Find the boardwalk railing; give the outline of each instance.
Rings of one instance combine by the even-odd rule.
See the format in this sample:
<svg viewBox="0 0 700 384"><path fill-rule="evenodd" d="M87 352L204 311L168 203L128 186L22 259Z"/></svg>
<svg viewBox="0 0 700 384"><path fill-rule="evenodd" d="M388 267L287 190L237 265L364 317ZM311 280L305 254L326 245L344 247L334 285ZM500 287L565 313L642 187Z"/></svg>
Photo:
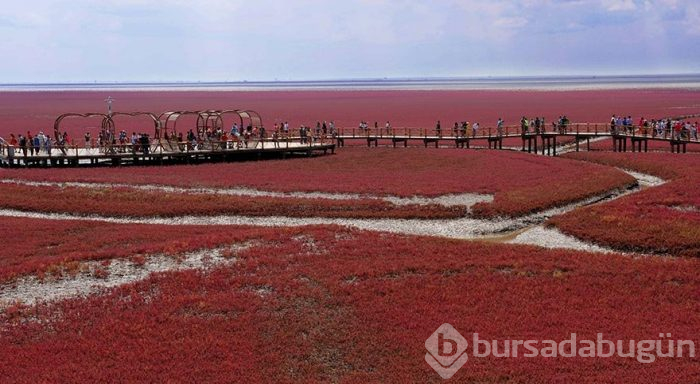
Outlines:
<svg viewBox="0 0 700 384"><path fill-rule="evenodd" d="M489 148L502 149L504 138L522 138L522 151L537 152L540 147L543 154L556 155L558 137L569 138L564 142L560 140L560 144L575 144L576 151L580 151L580 143L584 142L589 151L591 139L608 137L612 139L614 151L627 151L627 137L631 143L632 150L647 151L649 140L670 142L672 152L685 152L688 143L699 143L697 129L669 129L665 126L659 128L630 125L626 126L612 125L608 123L567 123L536 127L526 126L481 127L465 126L452 127L448 130L434 128L430 129L418 127L378 128L341 128L338 135L334 137L338 146L344 146L346 140L366 140L368 146L378 146L380 140L391 141L394 147L401 142L405 148L410 140L422 142L426 148L430 143L438 147L441 141L454 141L455 146L470 148L470 140L487 140Z"/></svg>
<svg viewBox="0 0 700 384"><path fill-rule="evenodd" d="M541 150L556 155L557 137L574 138L577 152L582 139L590 150L590 139L598 137L611 137L613 141L613 150L627 151L627 137L631 140L632 150L647 151L647 140L668 141L674 152L685 152L687 143L699 143L697 130L675 129L633 126L612 126L608 123L571 123L562 125L553 124L539 128L510 125L501 127L480 127L475 130L473 126L444 129L413 127L371 128L367 129L351 128L341 128L329 135L310 132L305 136L293 134L276 134L272 137L235 137L224 140L210 138L187 141L156 139L149 142L147 146L141 144L121 143L101 145L92 142L81 145L69 144L38 148L31 146L22 147L11 145L0 137L0 161L11 164L20 160L25 164L50 159L59 159L77 165L82 159L96 165L101 159L110 159L117 163L119 158L127 159L132 156L135 161L149 157L160 156L191 155L197 157L201 155L215 156L245 150L287 149L292 150L306 148L311 151L317 146L343 146L346 139L367 140L367 145L376 144L382 139L391 140L395 146L398 141L407 146L409 140L423 141L426 147L431 143L437 147L440 140L454 140L456 146L469 148L469 140L487 139L490 147L503 148L503 138L522 138L522 151L538 151L538 138L541 139Z"/></svg>
<svg viewBox="0 0 700 384"><path fill-rule="evenodd" d="M416 138L435 137L448 139L461 138L484 138L497 136L508 137L516 137L525 134L532 134L555 133L563 135L572 135L581 134L606 136L617 135L637 136L679 140L698 140L697 135L687 131L675 132L669 129L657 130L651 127L641 127L637 125L611 127L610 123L571 123L564 125L545 125L538 129L529 126L524 130L520 125L513 125L503 126L500 130L495 126L480 127L475 131L471 125L465 129L460 126L457 130L452 127L439 129L434 128L412 127L392 127L388 130L381 127L377 128L371 127L366 129L342 127L338 131L338 136L345 138L358 138L375 137L381 139L390 139L394 137Z"/></svg>
<svg viewBox="0 0 700 384"><path fill-rule="evenodd" d="M155 158L196 157L206 156L213 157L221 155L240 153L261 153L267 151L286 151L293 153L303 150L306 154L316 150L327 151L334 151L335 147L332 138L324 136L310 136L306 137L290 136L285 137L263 138L257 137L221 140L215 139L208 139L192 141L183 141L159 139L151 141L147 144L116 143L99 145L92 142L77 144L72 143L62 145L52 144L48 147L44 146L39 147L11 145L0 137L0 162L6 165L22 164L55 165L79 165L82 161L97 165L102 160L115 164L120 164L121 160L148 161Z"/></svg>

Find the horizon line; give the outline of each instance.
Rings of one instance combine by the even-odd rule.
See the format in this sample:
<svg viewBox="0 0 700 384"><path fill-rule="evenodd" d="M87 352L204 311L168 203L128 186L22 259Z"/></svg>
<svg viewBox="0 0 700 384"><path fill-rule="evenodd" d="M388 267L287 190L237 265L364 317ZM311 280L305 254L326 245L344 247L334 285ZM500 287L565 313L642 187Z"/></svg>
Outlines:
<svg viewBox="0 0 700 384"><path fill-rule="evenodd" d="M531 80L557 80L612 79L639 79L661 77L700 77L700 72L684 72L682 73L649 73L627 74L578 74L556 75L512 75L458 76L421 76L399 77L369 77L329 78L282 80L277 79L269 80L177 80L108 80L45 82L0 82L0 86L29 86L52 85L112 85L116 84L131 85L137 84L152 85L207 84L283 84L365 82L399 82L403 81L414 82L447 81L466 81Z"/></svg>

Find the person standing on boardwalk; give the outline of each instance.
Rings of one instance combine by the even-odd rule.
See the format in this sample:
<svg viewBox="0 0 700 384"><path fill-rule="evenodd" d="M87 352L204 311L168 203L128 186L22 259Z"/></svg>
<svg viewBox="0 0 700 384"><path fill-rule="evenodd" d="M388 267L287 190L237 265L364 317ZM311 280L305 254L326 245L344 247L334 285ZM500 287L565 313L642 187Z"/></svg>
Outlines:
<svg viewBox="0 0 700 384"><path fill-rule="evenodd" d="M437 137L441 137L441 124L439 119L436 124L435 130Z"/></svg>
<svg viewBox="0 0 700 384"><path fill-rule="evenodd" d="M37 136L39 140L39 148L37 151L37 153L45 148L45 143L47 136L42 132L44 131L40 131L38 136Z"/></svg>
<svg viewBox="0 0 700 384"><path fill-rule="evenodd" d="M240 137L240 134L238 126L236 123L234 123L230 131L230 135L233 139L234 137L236 138Z"/></svg>
<svg viewBox="0 0 700 384"><path fill-rule="evenodd" d="M41 147L41 142L40 137L39 135L35 135L33 139L33 143L34 151L36 155L40 155L39 154Z"/></svg>
<svg viewBox="0 0 700 384"><path fill-rule="evenodd" d="M503 126L504 122L502 118L499 117L498 121L497 122L497 135L500 137L504 136L503 135Z"/></svg>
<svg viewBox="0 0 700 384"><path fill-rule="evenodd" d="M144 133L142 137L142 141L143 151L144 154L149 154L150 152L150 145L151 143L150 139L150 135L146 133Z"/></svg>
<svg viewBox="0 0 700 384"><path fill-rule="evenodd" d="M30 153L30 155L34 156L33 137L30 132L31 131L27 131L26 141L28 149L29 149Z"/></svg>
<svg viewBox="0 0 700 384"><path fill-rule="evenodd" d="M612 134L616 134L616 122L617 120L616 115L613 114L610 121L610 133Z"/></svg>
<svg viewBox="0 0 700 384"><path fill-rule="evenodd" d="M20 133L19 138L19 146L22 152L24 157L28 156L27 155L27 142L26 138L22 135Z"/></svg>
<svg viewBox="0 0 700 384"><path fill-rule="evenodd" d="M521 135L526 135L528 132L528 121L525 116L522 116L520 123L521 127Z"/></svg>
<svg viewBox="0 0 700 384"><path fill-rule="evenodd" d="M480 123L476 122L472 125L472 137L476 137L479 128L479 124Z"/></svg>
<svg viewBox="0 0 700 384"><path fill-rule="evenodd" d="M53 139L49 136L47 135L45 139L45 149L49 157L50 156L52 155L52 145Z"/></svg>
<svg viewBox="0 0 700 384"><path fill-rule="evenodd" d="M18 145L18 143L17 139L14 134L10 134L10 138L8 151L8 155L10 158L14 157L15 147L19 146Z"/></svg>
<svg viewBox="0 0 700 384"><path fill-rule="evenodd" d="M391 125L389 121L386 121L385 128L387 136L388 135L392 134L391 133Z"/></svg>

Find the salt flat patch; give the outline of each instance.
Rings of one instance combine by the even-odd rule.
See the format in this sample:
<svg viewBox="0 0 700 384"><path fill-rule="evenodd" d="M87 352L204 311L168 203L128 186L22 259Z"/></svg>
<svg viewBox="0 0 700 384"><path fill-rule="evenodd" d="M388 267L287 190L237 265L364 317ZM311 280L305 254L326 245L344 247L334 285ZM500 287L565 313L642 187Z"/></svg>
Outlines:
<svg viewBox="0 0 700 384"><path fill-rule="evenodd" d="M513 239L505 242L511 244L517 244L534 245L546 248L555 249L569 249L581 251L609 253L617 251L581 241L576 238L562 233L556 229L550 228L546 228L542 226L535 226L520 233Z"/></svg>
<svg viewBox="0 0 700 384"><path fill-rule="evenodd" d="M288 198L322 199L333 200L355 200L364 199L381 200L397 205L440 205L449 207L456 206L463 206L470 207L475 204L482 202L488 203L493 201L493 195L471 193L451 194L434 197L413 196L411 197L383 196L364 194L342 193L308 192L283 192L267 191L244 187L230 188L188 188L148 184L144 185L115 184L107 183L61 182L46 182L28 181L17 179L1 179L0 183L33 186L62 187L89 188L98 189L125 188L146 191L156 191L168 193L199 194L225 195L234 196L259 197Z"/></svg>
<svg viewBox="0 0 700 384"><path fill-rule="evenodd" d="M452 219L427 220L419 219L355 219L314 217L310 218L302 218L279 216L253 217L247 216L185 216L169 218L125 218L94 215L85 216L0 209L0 216L61 220L82 220L130 224L177 225L201 225L208 226L231 225L271 227L294 227L312 225L337 225L366 230L390 232L400 234L434 236L459 239L481 239L509 233L540 224L553 216L565 213L579 207L615 199L639 191L639 185L634 185L626 189L619 189L561 206L515 218L478 219L467 217ZM570 248L571 242L567 243L559 237L560 241L546 243L555 246L560 245L564 248ZM633 177L645 178L649 182L656 182L652 176L635 173ZM530 238L530 242L539 241L533 237L539 233L535 232ZM461 197L452 197L457 201ZM553 232L546 232L553 236Z"/></svg>
<svg viewBox="0 0 700 384"><path fill-rule="evenodd" d="M575 152L576 148L576 142L574 141L575 142L559 145L557 148L557 153L561 155L562 154L568 153ZM609 136L604 136L606 137L598 137L589 139L589 142L592 143L603 141L610 138ZM579 145L584 145L584 143L580 142Z"/></svg>
<svg viewBox="0 0 700 384"><path fill-rule="evenodd" d="M429 205L433 204L450 207L453 206L463 206L470 207L478 203L489 203L493 202L493 195L466 193L460 194L449 194L431 198L415 196L413 197L383 197L382 199L397 205Z"/></svg>
<svg viewBox="0 0 700 384"><path fill-rule="evenodd" d="M662 185L666 183L666 181L658 177L629 170L620 168L617 168L630 175L636 179L640 186L645 187L653 187Z"/></svg>
<svg viewBox="0 0 700 384"><path fill-rule="evenodd" d="M356 228L364 230L381 231L401 234L434 236L461 239L477 239L510 232L541 223L552 216L567 212L575 208L628 194L631 190L617 190L604 195L596 196L578 202L515 218L480 219L467 217L455 219L356 219L315 217L303 218L280 216L232 216L228 215L212 216L185 216L166 218L132 218L110 217L97 215L81 216L66 214L47 213L0 209L0 216L61 220L85 220L129 224L174 225L199 225L208 226L231 225L271 227L294 227L312 225L336 225Z"/></svg>
<svg viewBox="0 0 700 384"><path fill-rule="evenodd" d="M678 205L674 206L669 206L668 208L681 212L690 213L700 213L700 207L688 205Z"/></svg>
<svg viewBox="0 0 700 384"><path fill-rule="evenodd" d="M16 303L31 305L41 302L50 302L68 298L83 297L114 287L143 280L155 273L198 269L203 270L218 266L236 263L235 253L254 246L255 242L247 242L228 247L187 253L177 259L171 256L157 255L146 257L144 263L137 263L124 259L111 259L109 265L104 266L102 261L93 261L81 262L80 268L81 272L74 276L40 279L35 276L23 276L10 283L0 286L0 308ZM223 257L225 250L234 257Z"/></svg>

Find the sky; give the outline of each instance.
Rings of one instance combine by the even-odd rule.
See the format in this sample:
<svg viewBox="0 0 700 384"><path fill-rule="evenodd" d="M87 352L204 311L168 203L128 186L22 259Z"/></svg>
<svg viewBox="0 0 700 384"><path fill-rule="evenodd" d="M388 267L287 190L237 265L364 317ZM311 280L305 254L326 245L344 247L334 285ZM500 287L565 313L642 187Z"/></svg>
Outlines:
<svg viewBox="0 0 700 384"><path fill-rule="evenodd" d="M654 74L700 73L700 0L525 0L521 1L455 0L412 1L408 0L90 0L29 0L4 2L0 10L0 82L4 83L225 81L263 81L374 78Z"/></svg>

